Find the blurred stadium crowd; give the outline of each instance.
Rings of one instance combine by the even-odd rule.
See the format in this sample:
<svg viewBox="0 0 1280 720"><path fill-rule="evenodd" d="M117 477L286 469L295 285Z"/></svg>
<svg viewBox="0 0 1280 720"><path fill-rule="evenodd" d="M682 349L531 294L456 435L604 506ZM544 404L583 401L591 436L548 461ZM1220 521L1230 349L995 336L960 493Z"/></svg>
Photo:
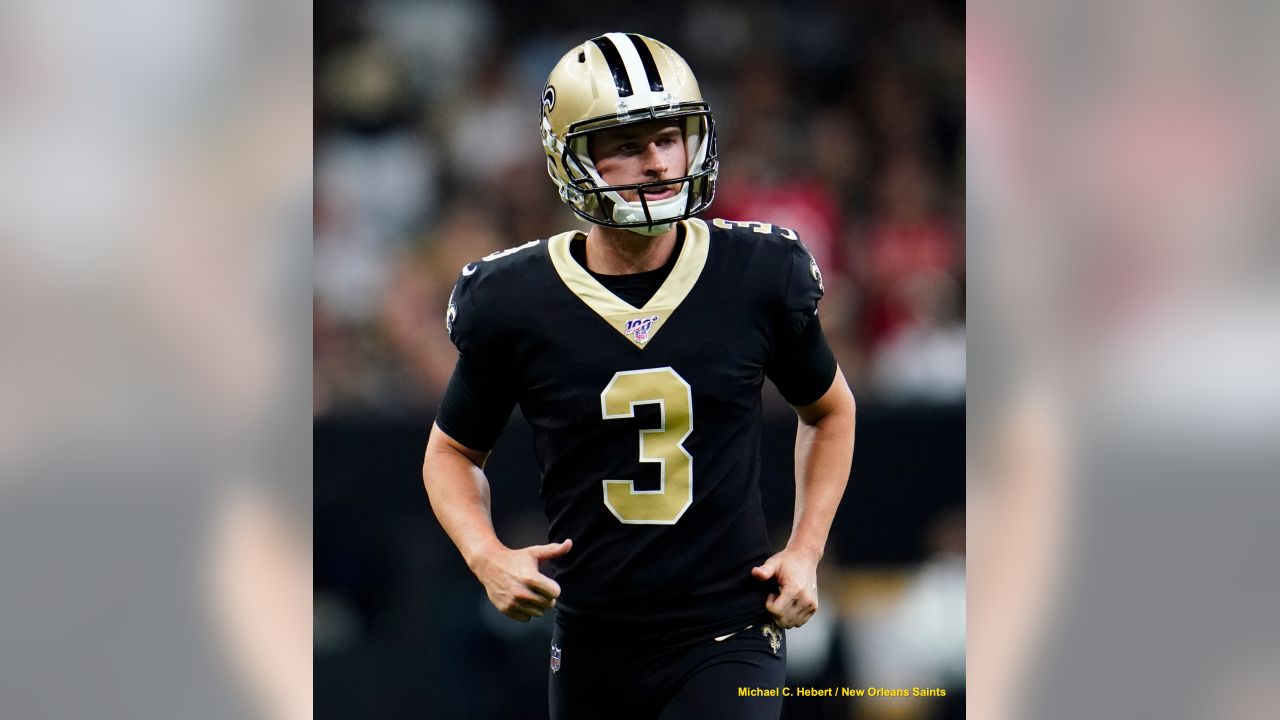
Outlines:
<svg viewBox="0 0 1280 720"><path fill-rule="evenodd" d="M316 574L316 717L545 717L546 620L520 626L498 617L432 517L417 477L431 416L457 356L443 329L447 297L462 266L491 252L582 225L556 197L538 140L535 117L546 74L570 46L618 29L651 35L671 45L693 66L717 121L722 169L712 217L769 222L796 230L816 256L826 283L822 324L861 404L853 481L833 531L823 585L825 610L805 629L789 632L790 683L950 688L950 700L789 704L786 718L963 717L965 599L963 489L965 368L964 125L964 17L959 2L932 0L898 3L714 1L613 10L570 2L514 3L454 0L324 0L317 5L314 293L314 359ZM489 465L496 529L508 543L546 541L527 427L512 422ZM776 395L767 406L764 455L766 512L784 543L791 509L790 460L794 417Z"/></svg>
<svg viewBox="0 0 1280 720"><path fill-rule="evenodd" d="M764 221L795 229L817 256L829 292L822 306L825 329L860 399L956 401L964 393L963 90L963 19L958 2L924 1L891 4L715 2L664 5L659 12L584 13L581 2L505 3L452 0L373 0L353 3L321 2L316 16L315 413L433 406L449 376L456 353L442 329L448 294L461 266L486 254L578 225L553 192L536 135L536 112L546 74L566 48L604 31L621 28L658 37L680 52L695 70L717 119L722 167L718 196L709 216Z"/></svg>

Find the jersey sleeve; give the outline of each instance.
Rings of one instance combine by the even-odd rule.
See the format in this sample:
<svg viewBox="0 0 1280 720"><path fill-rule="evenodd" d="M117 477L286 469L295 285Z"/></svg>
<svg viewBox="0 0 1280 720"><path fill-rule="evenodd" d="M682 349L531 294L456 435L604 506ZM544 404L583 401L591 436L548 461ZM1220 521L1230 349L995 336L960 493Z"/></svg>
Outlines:
<svg viewBox="0 0 1280 720"><path fill-rule="evenodd" d="M837 363L825 337L818 316L813 316L796 339L776 348L765 369L766 374L779 390L788 403L797 407L810 404L821 398L830 387L837 369Z"/></svg>
<svg viewBox="0 0 1280 720"><path fill-rule="evenodd" d="M818 304L824 293L824 287L820 269L808 248L797 238L789 243L789 274L783 300L783 321L779 331L783 340L798 337L810 319L817 314Z"/></svg>
<svg viewBox="0 0 1280 720"><path fill-rule="evenodd" d="M493 342L494 327L481 316L482 303L477 303L476 298L478 282L476 275L476 264L470 264L463 269L450 294L445 319L447 332L450 340L461 353L484 355L491 351L489 347Z"/></svg>
<svg viewBox="0 0 1280 720"><path fill-rule="evenodd" d="M819 399L829 387L835 376L837 365L817 317L818 304L824 293L821 271L809 250L798 238L789 243L788 275L773 332L773 351L765 370L786 400L793 406L807 405Z"/></svg>
<svg viewBox="0 0 1280 720"><path fill-rule="evenodd" d="M459 357L437 413L436 424L448 435L463 445L474 450L486 451L492 448L505 425L517 400L509 354L503 351L500 328L492 318L496 313L479 291L474 265L469 265L463 272L451 293L446 314L446 329L452 342L459 351Z"/></svg>

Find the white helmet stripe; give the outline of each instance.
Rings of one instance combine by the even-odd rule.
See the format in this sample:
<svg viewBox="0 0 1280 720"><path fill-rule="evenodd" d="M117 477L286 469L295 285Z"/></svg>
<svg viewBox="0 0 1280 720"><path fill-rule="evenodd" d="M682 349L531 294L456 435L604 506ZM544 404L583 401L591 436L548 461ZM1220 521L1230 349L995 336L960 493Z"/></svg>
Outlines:
<svg viewBox="0 0 1280 720"><path fill-rule="evenodd" d="M649 87L653 92L660 92L664 90L664 86L661 74L657 67L654 55L646 40L634 33L627 33L628 38L639 56L648 81Z"/></svg>
<svg viewBox="0 0 1280 720"><path fill-rule="evenodd" d="M633 95L632 84L627 70L619 53L617 45L614 41L606 36L595 37L591 42L596 45L603 56L613 78L619 99Z"/></svg>
<svg viewBox="0 0 1280 720"><path fill-rule="evenodd" d="M620 98L620 105L626 105L633 108L667 103L657 98L657 94L650 90L651 84L642 59L630 39L623 33L611 32L604 35L614 46L618 51L630 81L631 87L634 95L624 100ZM624 111L620 106L619 111Z"/></svg>

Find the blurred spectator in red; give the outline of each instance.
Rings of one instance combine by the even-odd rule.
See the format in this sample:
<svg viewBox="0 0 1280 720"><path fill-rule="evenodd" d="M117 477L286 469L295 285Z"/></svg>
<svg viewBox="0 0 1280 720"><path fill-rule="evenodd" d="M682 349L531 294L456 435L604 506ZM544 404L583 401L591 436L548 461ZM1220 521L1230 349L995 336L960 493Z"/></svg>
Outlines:
<svg viewBox="0 0 1280 720"><path fill-rule="evenodd" d="M936 184L931 170L917 153L903 153L889 156L880 175L876 189L876 213L863 232L854 233L851 243L858 273L868 303L863 320L867 340L873 347L887 340L903 327L915 321L908 299L912 294L902 289L920 274L932 272L959 276L963 266L962 238L952 221L939 210L936 195Z"/></svg>

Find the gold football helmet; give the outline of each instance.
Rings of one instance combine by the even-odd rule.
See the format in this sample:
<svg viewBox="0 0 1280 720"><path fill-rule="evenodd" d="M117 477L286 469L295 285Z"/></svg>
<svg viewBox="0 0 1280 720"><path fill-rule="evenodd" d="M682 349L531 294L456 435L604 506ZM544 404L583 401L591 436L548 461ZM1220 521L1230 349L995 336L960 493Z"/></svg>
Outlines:
<svg viewBox="0 0 1280 720"><path fill-rule="evenodd" d="M676 222L705 210L713 201L718 165L713 117L689 66L675 51L657 40L632 33L608 33L573 48L555 66L545 84L541 107L540 125L548 172L559 190L560 197L578 215L593 223L653 236L666 231ZM637 184L609 186L600 176L588 152L588 137L596 131L659 119L676 119L682 129L689 163L682 177ZM647 201L644 189L678 184L681 189L672 197ZM625 201L619 190L639 190L639 201Z"/></svg>

